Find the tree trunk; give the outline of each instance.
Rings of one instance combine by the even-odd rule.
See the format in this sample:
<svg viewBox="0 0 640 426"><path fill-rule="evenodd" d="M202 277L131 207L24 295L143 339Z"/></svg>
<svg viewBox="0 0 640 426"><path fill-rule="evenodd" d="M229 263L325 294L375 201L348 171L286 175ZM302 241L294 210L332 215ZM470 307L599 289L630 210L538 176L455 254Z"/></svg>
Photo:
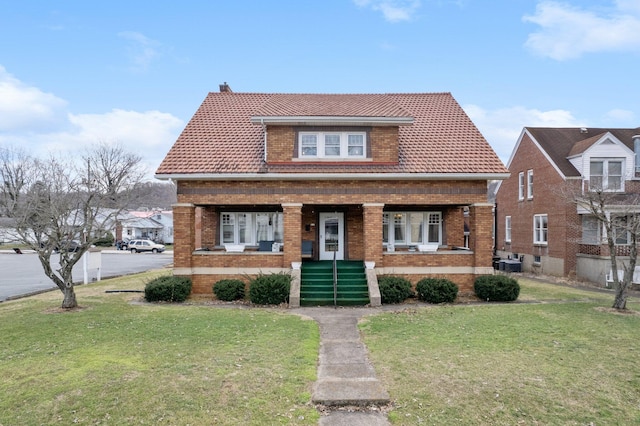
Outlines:
<svg viewBox="0 0 640 426"><path fill-rule="evenodd" d="M612 308L620 310L626 310L627 293L625 280L619 281L616 291L614 301Z"/></svg>
<svg viewBox="0 0 640 426"><path fill-rule="evenodd" d="M64 296L62 304L62 309L70 309L78 307L74 289L74 285L66 285L63 291Z"/></svg>

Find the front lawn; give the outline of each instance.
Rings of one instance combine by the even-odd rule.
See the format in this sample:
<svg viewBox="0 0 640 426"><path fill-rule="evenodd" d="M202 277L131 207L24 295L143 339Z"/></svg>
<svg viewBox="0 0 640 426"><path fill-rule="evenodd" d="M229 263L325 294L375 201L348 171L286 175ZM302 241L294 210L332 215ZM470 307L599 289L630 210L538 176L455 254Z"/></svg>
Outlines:
<svg viewBox="0 0 640 426"><path fill-rule="evenodd" d="M406 425L481 425L605 425L640 424L640 370L637 366L640 349L640 314L620 314L608 312L613 300L612 295L589 292L522 279L521 300L540 303L461 305L417 309L368 317L360 323L360 327L378 375L391 395L394 405L389 417L393 424ZM638 309L637 301L630 301L629 306Z"/></svg>
<svg viewBox="0 0 640 426"><path fill-rule="evenodd" d="M318 325L314 322L284 313L261 309L219 309L208 306L131 304L142 295L133 293L105 293L106 289L142 289L152 274L143 274L76 288L79 304L84 308L73 312L60 312L61 293L57 291L0 305L0 425L73 424L141 424L208 425L317 424L320 415L310 403L311 386L315 380L319 340Z"/></svg>
<svg viewBox="0 0 640 426"><path fill-rule="evenodd" d="M157 272L107 280L76 288L81 309L71 312L60 312L61 293L56 291L0 304L0 425L75 424L272 425L317 425L320 415L310 402L312 385L316 378L319 339L318 324L278 309L250 308L241 305L211 306L202 297L181 305L140 303L141 293L105 293L105 290L140 290ZM406 311L368 316L359 325L378 375L394 401L388 416L394 425L470 425L567 425L640 424L640 369L635 367L640 353L638 299L629 302L632 313L622 315L609 312L613 296L522 279L520 302L507 304L465 304L442 306L405 305Z"/></svg>

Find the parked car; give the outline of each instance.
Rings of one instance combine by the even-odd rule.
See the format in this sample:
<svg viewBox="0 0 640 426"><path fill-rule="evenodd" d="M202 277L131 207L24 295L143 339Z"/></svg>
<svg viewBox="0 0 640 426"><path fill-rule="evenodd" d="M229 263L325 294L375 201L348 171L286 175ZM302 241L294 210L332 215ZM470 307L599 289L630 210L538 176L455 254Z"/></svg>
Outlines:
<svg viewBox="0 0 640 426"><path fill-rule="evenodd" d="M115 242L116 249L119 250L128 250L129 239L125 239L123 240L119 240Z"/></svg>
<svg viewBox="0 0 640 426"><path fill-rule="evenodd" d="M132 253L142 252L149 251L153 253L160 253L165 250L165 246L162 244L158 244L150 240L132 240L127 243L128 250Z"/></svg>

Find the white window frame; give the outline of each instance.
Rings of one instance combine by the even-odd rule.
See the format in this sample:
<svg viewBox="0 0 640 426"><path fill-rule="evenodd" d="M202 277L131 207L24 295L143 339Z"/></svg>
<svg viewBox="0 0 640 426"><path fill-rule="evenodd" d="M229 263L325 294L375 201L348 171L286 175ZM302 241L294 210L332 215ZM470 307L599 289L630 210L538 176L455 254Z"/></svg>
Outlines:
<svg viewBox="0 0 640 426"><path fill-rule="evenodd" d="M518 200L524 200L524 189L525 183L524 176L524 172L520 172L518 176Z"/></svg>
<svg viewBox="0 0 640 426"><path fill-rule="evenodd" d="M589 164L589 186L591 190L602 190L606 192L624 192L625 188L625 162L624 158L591 158ZM610 176L609 171L609 163L620 163L620 174L619 176L620 184L618 188L610 188L609 181ZM592 167L593 163L602 163L602 188L596 186L592 186L593 176Z"/></svg>
<svg viewBox="0 0 640 426"><path fill-rule="evenodd" d="M512 238L511 231L512 222L511 220L511 216L505 216L505 242L510 243Z"/></svg>
<svg viewBox="0 0 640 426"><path fill-rule="evenodd" d="M612 226L614 243L619 246L629 245L630 239L630 234L627 228L630 218L626 215L614 215L612 214L610 218Z"/></svg>
<svg viewBox="0 0 640 426"><path fill-rule="evenodd" d="M257 235L258 231L258 220L256 216L270 214L274 216L279 223L277 224L271 223L272 229L267 230L267 237L276 242L283 243L283 223L282 212L272 212L221 212L219 218L220 218L219 235L221 244L239 244L249 246L257 245L259 243ZM245 226L245 237L245 241L241 241L241 237L240 220L243 215L246 219ZM232 240L225 240L225 226L233 226L232 235Z"/></svg>
<svg viewBox="0 0 640 426"><path fill-rule="evenodd" d="M527 171L527 199L533 199L533 171L532 169Z"/></svg>
<svg viewBox="0 0 640 426"><path fill-rule="evenodd" d="M305 131L298 134L298 157L306 159L310 158L335 159L362 159L366 158L367 146L366 148L367 141L366 132L353 131L343 132L309 132ZM331 146L326 140L337 136L340 138L339 147L339 151L337 155L332 153L327 153L327 149ZM361 137L361 145L351 137L356 136ZM315 139L315 150L312 149L312 140Z"/></svg>
<svg viewBox="0 0 640 426"><path fill-rule="evenodd" d="M383 245L390 244L404 246L402 245L410 246L428 243L435 243L442 244L443 234L443 227L442 212L436 211L392 211L383 213L383 241ZM402 238L396 239L396 228L398 227L404 235ZM421 221L412 223L410 217L418 217L422 215ZM416 235L412 226L418 224L419 226L418 236ZM433 227L437 227L437 238L432 234Z"/></svg>
<svg viewBox="0 0 640 426"><path fill-rule="evenodd" d="M548 245L548 214L537 214L533 216L533 243L539 245Z"/></svg>
<svg viewBox="0 0 640 426"><path fill-rule="evenodd" d="M581 243L589 245L599 245L602 240L601 235L601 231L602 225L600 221L597 217L590 215L582 215L581 221L582 225L582 232Z"/></svg>

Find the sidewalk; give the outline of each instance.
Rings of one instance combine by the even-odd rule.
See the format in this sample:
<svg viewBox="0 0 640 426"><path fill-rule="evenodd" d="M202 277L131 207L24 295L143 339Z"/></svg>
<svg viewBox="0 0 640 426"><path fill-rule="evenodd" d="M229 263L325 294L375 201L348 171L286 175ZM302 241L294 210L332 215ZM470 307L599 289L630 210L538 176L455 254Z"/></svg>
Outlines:
<svg viewBox="0 0 640 426"><path fill-rule="evenodd" d="M381 426L390 424L383 410L390 402L389 395L377 378L374 369L369 360L366 346L362 343L357 325L359 319L366 315L376 314L388 310L400 310L407 307L395 305L386 309L366 307L355 308L337 307L317 307L295 308L291 312L311 318L318 322L320 329L320 346L318 372L318 379L313 387L312 402L324 407L329 414L322 417L319 424L323 426L360 426Z"/></svg>

